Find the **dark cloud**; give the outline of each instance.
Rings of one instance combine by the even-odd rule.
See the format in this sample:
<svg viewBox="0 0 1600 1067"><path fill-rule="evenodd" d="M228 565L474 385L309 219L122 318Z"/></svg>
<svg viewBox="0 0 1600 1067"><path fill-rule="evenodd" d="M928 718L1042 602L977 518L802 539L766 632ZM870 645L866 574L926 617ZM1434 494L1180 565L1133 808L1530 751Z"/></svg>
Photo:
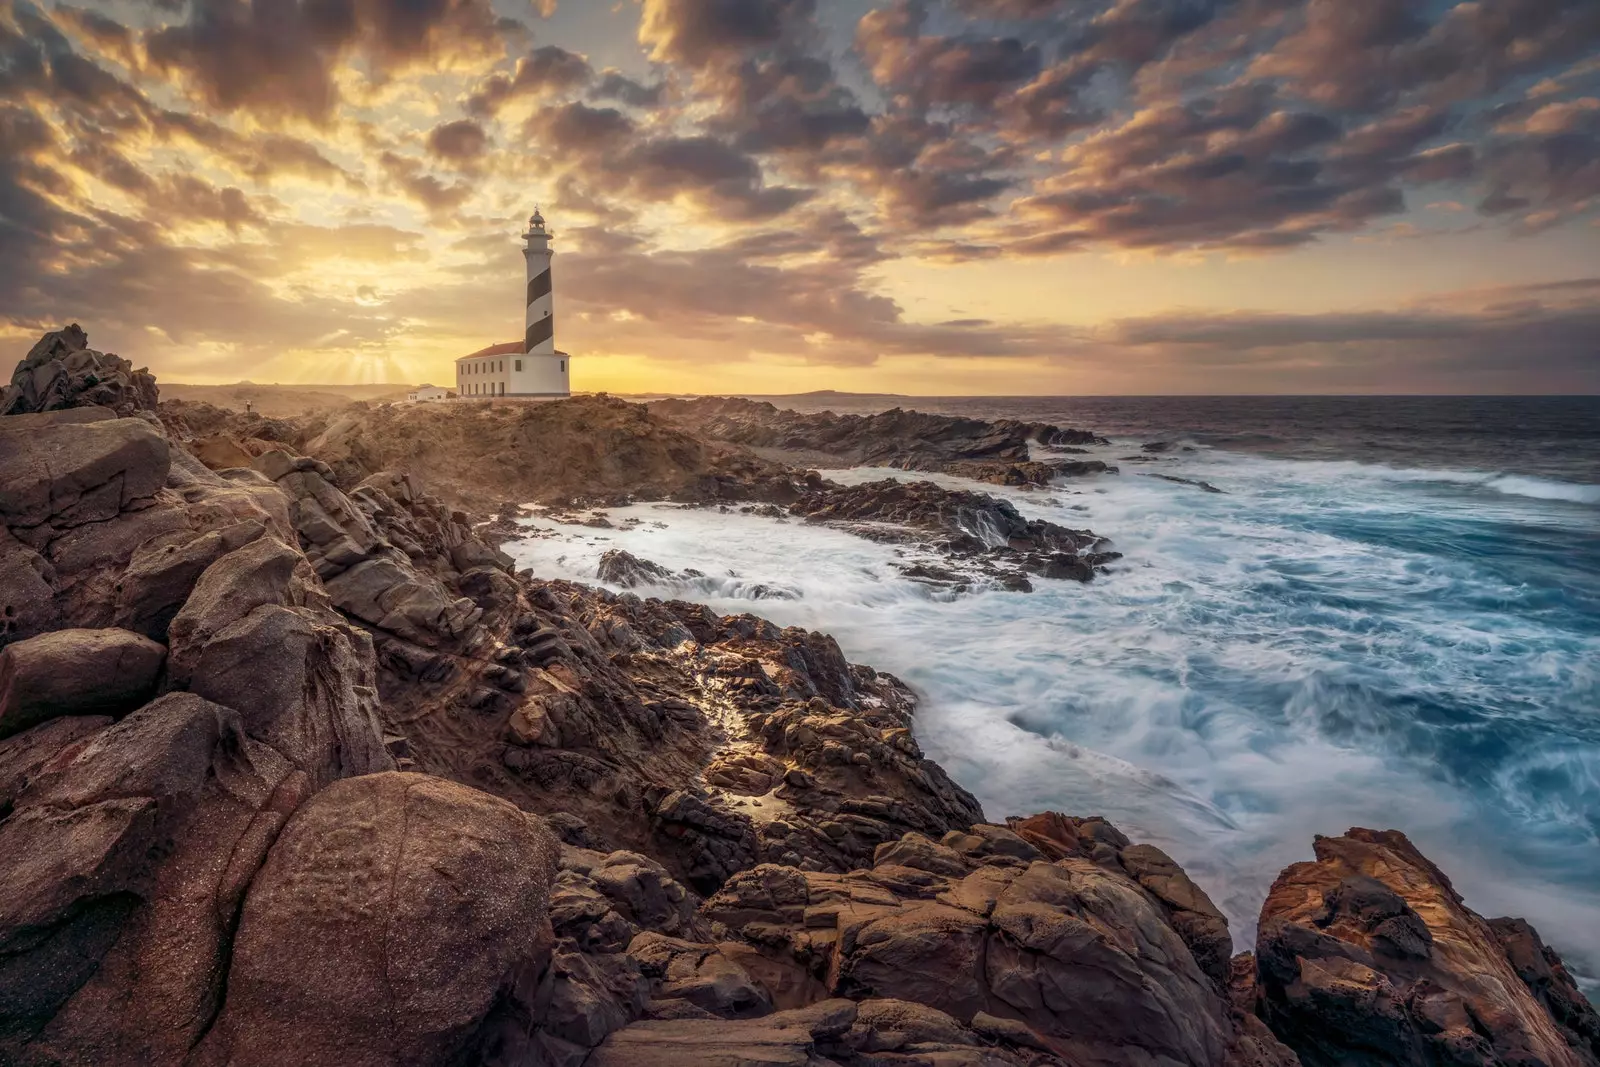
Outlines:
<svg viewBox="0 0 1600 1067"><path fill-rule="evenodd" d="M655 107L661 102L665 89L664 83L647 86L615 70L608 69L601 74L588 95L595 100L614 100L630 107L641 108Z"/></svg>
<svg viewBox="0 0 1600 1067"><path fill-rule="evenodd" d="M921 108L939 104L991 105L1000 95L1028 83L1040 73L1042 63L1040 49L1015 37L929 36L922 33L928 9L920 0L897 0L889 7L867 13L857 27L856 47L868 65L876 83L887 92Z"/></svg>
<svg viewBox="0 0 1600 1067"><path fill-rule="evenodd" d="M482 158L489 146L489 135L478 122L468 119L463 119L437 125L429 131L425 144L430 155L441 161L458 166L467 166L475 163Z"/></svg>
<svg viewBox="0 0 1600 1067"><path fill-rule="evenodd" d="M397 191L429 212L435 224L443 223L472 196L475 188L467 181L447 182L427 172L422 162L385 149L379 155L377 161L384 174Z"/></svg>
<svg viewBox="0 0 1600 1067"><path fill-rule="evenodd" d="M552 155L560 154L589 159L628 141L637 129L636 122L615 108L594 108L580 102L539 109L530 117L524 128L529 144L540 152Z"/></svg>
<svg viewBox="0 0 1600 1067"><path fill-rule="evenodd" d="M539 98L566 94L588 85L596 75L586 58L556 46L548 45L539 48L518 60L512 74L496 73L482 80L468 97L464 106L469 113L481 117L494 116L510 100L526 97Z"/></svg>
<svg viewBox="0 0 1600 1067"><path fill-rule="evenodd" d="M347 56L358 53L374 77L384 77L416 65L466 55L489 56L501 46L499 20L486 0L275 0L269 4L252 0L190 0L188 21L149 31L143 42L151 68L174 77L200 94L209 106L222 111L247 110L267 119L298 118L320 123L328 121L342 98L333 71Z"/></svg>
<svg viewBox="0 0 1600 1067"><path fill-rule="evenodd" d="M814 35L815 0L644 0L639 40L651 48L654 59L697 67L785 44L793 45Z"/></svg>

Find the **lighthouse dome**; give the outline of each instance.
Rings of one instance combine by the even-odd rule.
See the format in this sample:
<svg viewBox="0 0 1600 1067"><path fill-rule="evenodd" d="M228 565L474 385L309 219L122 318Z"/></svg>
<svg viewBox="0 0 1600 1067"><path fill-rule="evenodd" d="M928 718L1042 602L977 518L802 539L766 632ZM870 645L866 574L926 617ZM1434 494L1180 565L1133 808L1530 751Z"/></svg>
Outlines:
<svg viewBox="0 0 1600 1067"><path fill-rule="evenodd" d="M541 227L545 225L545 220L540 210L536 208L535 212L530 219L530 225L534 227Z"/></svg>

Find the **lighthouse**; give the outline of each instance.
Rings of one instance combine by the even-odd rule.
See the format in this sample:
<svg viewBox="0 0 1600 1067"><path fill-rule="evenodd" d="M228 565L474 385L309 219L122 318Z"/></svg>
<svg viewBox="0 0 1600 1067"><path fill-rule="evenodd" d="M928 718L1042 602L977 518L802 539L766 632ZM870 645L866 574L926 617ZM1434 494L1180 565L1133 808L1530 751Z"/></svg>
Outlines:
<svg viewBox="0 0 1600 1067"><path fill-rule="evenodd" d="M553 291L551 233L541 212L536 209L522 238L526 270L525 331L522 341L494 345L456 360L458 397L462 399L550 399L570 396L570 357L555 348Z"/></svg>

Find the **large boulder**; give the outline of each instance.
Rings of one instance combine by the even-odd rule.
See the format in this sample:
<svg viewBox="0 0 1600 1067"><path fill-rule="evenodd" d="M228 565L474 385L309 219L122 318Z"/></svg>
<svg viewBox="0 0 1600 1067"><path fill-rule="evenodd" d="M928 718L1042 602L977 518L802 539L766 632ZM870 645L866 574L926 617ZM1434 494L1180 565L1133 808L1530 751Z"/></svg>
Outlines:
<svg viewBox="0 0 1600 1067"><path fill-rule="evenodd" d="M1600 1026L1575 987L1556 978L1537 936L1504 919L1492 926L1466 906L1449 881L1401 832L1355 828L1342 837L1315 839L1316 861L1292 864L1275 880L1262 910L1257 943L1257 1010L1281 1040L1295 1050L1306 1067L1356 1063L1404 1065L1465 1064L1542 1064L1551 1067L1591 1067L1600 1062L1594 1042Z"/></svg>
<svg viewBox="0 0 1600 1067"><path fill-rule="evenodd" d="M121 715L139 706L154 693L166 658L167 648L138 634L118 629L72 629L56 631L10 644L0 651L0 738L57 716Z"/></svg>
<svg viewBox="0 0 1600 1067"><path fill-rule="evenodd" d="M10 385L0 392L0 416L92 406L104 407L124 416L155 411L159 397L154 377L143 369L136 370L127 359L89 349L87 335L79 325L73 325L45 334L15 368Z"/></svg>
<svg viewBox="0 0 1600 1067"><path fill-rule="evenodd" d="M134 418L115 419L101 408L0 418L0 523L14 528L32 528L48 523L60 528L110 519L133 503L151 498L165 485L171 460L168 442L149 422Z"/></svg>
<svg viewBox="0 0 1600 1067"><path fill-rule="evenodd" d="M527 1013L552 947L547 898L559 847L543 824L507 803L461 785L421 775L391 773L344 780L320 792L291 819L250 887L236 941L225 1006L194 1060L197 1065L336 1067L515 1062L516 1016Z"/></svg>
<svg viewBox="0 0 1600 1067"><path fill-rule="evenodd" d="M305 793L306 779L270 750L242 738L234 712L189 694L169 694L108 727L103 719L59 719L4 742L15 811L0 824L0 848L9 859L0 871L0 1063L105 1067L179 1063L214 1014L226 971L227 948L242 893L283 819Z"/></svg>

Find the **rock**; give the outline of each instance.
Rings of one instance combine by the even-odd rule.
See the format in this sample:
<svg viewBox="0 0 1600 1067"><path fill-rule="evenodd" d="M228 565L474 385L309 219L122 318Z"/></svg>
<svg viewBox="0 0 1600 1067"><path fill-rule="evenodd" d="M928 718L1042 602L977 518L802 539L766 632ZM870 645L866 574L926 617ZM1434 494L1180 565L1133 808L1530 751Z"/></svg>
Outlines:
<svg viewBox="0 0 1600 1067"><path fill-rule="evenodd" d="M44 556L16 539L0 525L0 646L58 627L60 618L58 606L54 603L54 569Z"/></svg>
<svg viewBox="0 0 1600 1067"><path fill-rule="evenodd" d="M239 927L223 1010L192 1061L198 1067L214 1064L356 1067L402 1063L517 1062L517 1013L527 1013L552 949L547 896L559 853L554 837L535 819L478 791L428 776L390 773L337 781L314 797L288 822L250 888Z"/></svg>
<svg viewBox="0 0 1600 1067"><path fill-rule="evenodd" d="M1192 881L1177 863L1154 845L1136 844L1122 849L1117 856L1124 869L1162 904L1174 929L1189 947L1201 969L1221 987L1227 983L1232 945L1232 939L1226 919L1204 891Z"/></svg>
<svg viewBox="0 0 1600 1067"><path fill-rule="evenodd" d="M179 1062L205 1028L221 986L238 896L275 831L270 810L289 769L268 750L253 748L240 738L236 714L188 694L169 694L112 725L87 729L31 771L12 816L0 824L0 844L9 856L30 857L0 872L0 1062L126 1065ZM45 747L46 736L80 720L59 720L8 741Z"/></svg>
<svg viewBox="0 0 1600 1067"><path fill-rule="evenodd" d="M45 334L16 367L10 385L0 392L0 416L99 405L123 416L156 411L158 395L154 377L144 370L135 370L127 360L88 349L88 335L75 323L63 329Z"/></svg>
<svg viewBox="0 0 1600 1067"><path fill-rule="evenodd" d="M676 576L665 568L650 561L641 559L623 550L613 549L602 555L596 577L600 581L630 589L642 585L659 585L672 582Z"/></svg>
<svg viewBox="0 0 1600 1067"><path fill-rule="evenodd" d="M247 735L278 750L319 787L336 778L392 769L393 761L384 746L378 717L372 649L363 637L309 609L265 605L223 629L198 652L190 681L192 691L220 703L226 700L239 711Z"/></svg>
<svg viewBox="0 0 1600 1067"><path fill-rule="evenodd" d="M813 1055L815 1045L847 1034L857 1018L857 1005L847 1000L827 1000L811 1006L747 1021L697 1020L642 1021L611 1034L585 1062L585 1067L790 1067L820 1067L828 1062Z"/></svg>
<svg viewBox="0 0 1600 1067"><path fill-rule="evenodd" d="M39 771L65 750L109 725L114 720L104 716L84 716L53 719L0 741L0 813L11 812L16 801Z"/></svg>
<svg viewBox="0 0 1600 1067"><path fill-rule="evenodd" d="M187 450L210 470L218 471L235 468L250 468L255 458L239 442L230 437L219 435L197 439L188 443Z"/></svg>
<svg viewBox="0 0 1600 1067"><path fill-rule="evenodd" d="M137 707L153 694L166 659L167 648L140 635L117 629L72 629L53 632L13 643L0 651L0 737L5 737L58 716L121 715Z"/></svg>
<svg viewBox="0 0 1600 1067"><path fill-rule="evenodd" d="M1240 1035L1228 1007L1154 897L1117 864L1112 870L1072 854L1053 863L1016 857L1031 844L1021 835L973 828L972 839L992 836L1004 849L958 851L911 835L880 850L873 868L841 877L767 865L736 875L703 907L703 915L765 951L782 950L824 980L829 993L860 999L886 998L920 1003L1021 1045L1038 1044L1071 1063L1160 1062L1221 1065Z"/></svg>
<svg viewBox="0 0 1600 1067"><path fill-rule="evenodd" d="M1556 952L1544 944L1536 930L1526 920L1514 918L1496 918L1488 921L1514 970L1564 1033L1568 1041L1581 1055L1585 1049L1595 1062L1600 1062L1600 1016L1580 990Z"/></svg>
<svg viewBox="0 0 1600 1067"><path fill-rule="evenodd" d="M1307 1067L1359 1061L1409 1065L1445 1063L1541 1063L1557 1067L1594 1067L1594 1051L1571 1042L1580 1030L1564 1028L1535 992L1539 974L1526 941L1516 951L1536 980L1530 985L1515 968L1495 927L1467 908L1446 877L1399 832L1352 829L1343 837L1315 839L1316 861L1290 865L1273 884L1262 910L1257 943L1258 1011L1280 1040L1296 1052Z"/></svg>
<svg viewBox="0 0 1600 1067"><path fill-rule="evenodd" d="M0 419L0 509L0 523L16 528L36 527L49 521L59 528L108 520L137 501L147 500L165 485L170 464L169 443L144 420L105 418L99 408L76 412L53 412Z"/></svg>
<svg viewBox="0 0 1600 1067"><path fill-rule="evenodd" d="M1005 419L990 421L896 409L868 415L798 412L778 409L770 403L723 397L660 400L651 405L651 410L675 423L720 440L803 455L807 461L841 467L870 466L959 474L1004 482L1006 471L1029 465L1031 443L1052 446L1109 443L1091 432Z"/></svg>
<svg viewBox="0 0 1600 1067"><path fill-rule="evenodd" d="M1206 492L1221 495L1224 491L1205 481L1155 473L1147 476L1174 483L1192 486L1201 489Z"/></svg>
<svg viewBox="0 0 1600 1067"><path fill-rule="evenodd" d="M270 536L262 536L219 558L204 570L184 604L170 624L169 635L173 652L169 672L176 685L188 685L202 653L222 632L263 606L288 607L304 601L304 581L311 576L304 555ZM301 572L301 582L295 581L297 571Z"/></svg>
<svg viewBox="0 0 1600 1067"><path fill-rule="evenodd" d="M166 642L170 623L189 598L202 574L220 558L258 539L268 530L265 522L249 520L218 529L198 533L188 529L168 535L149 538L139 545L116 584L114 620L118 625Z"/></svg>

